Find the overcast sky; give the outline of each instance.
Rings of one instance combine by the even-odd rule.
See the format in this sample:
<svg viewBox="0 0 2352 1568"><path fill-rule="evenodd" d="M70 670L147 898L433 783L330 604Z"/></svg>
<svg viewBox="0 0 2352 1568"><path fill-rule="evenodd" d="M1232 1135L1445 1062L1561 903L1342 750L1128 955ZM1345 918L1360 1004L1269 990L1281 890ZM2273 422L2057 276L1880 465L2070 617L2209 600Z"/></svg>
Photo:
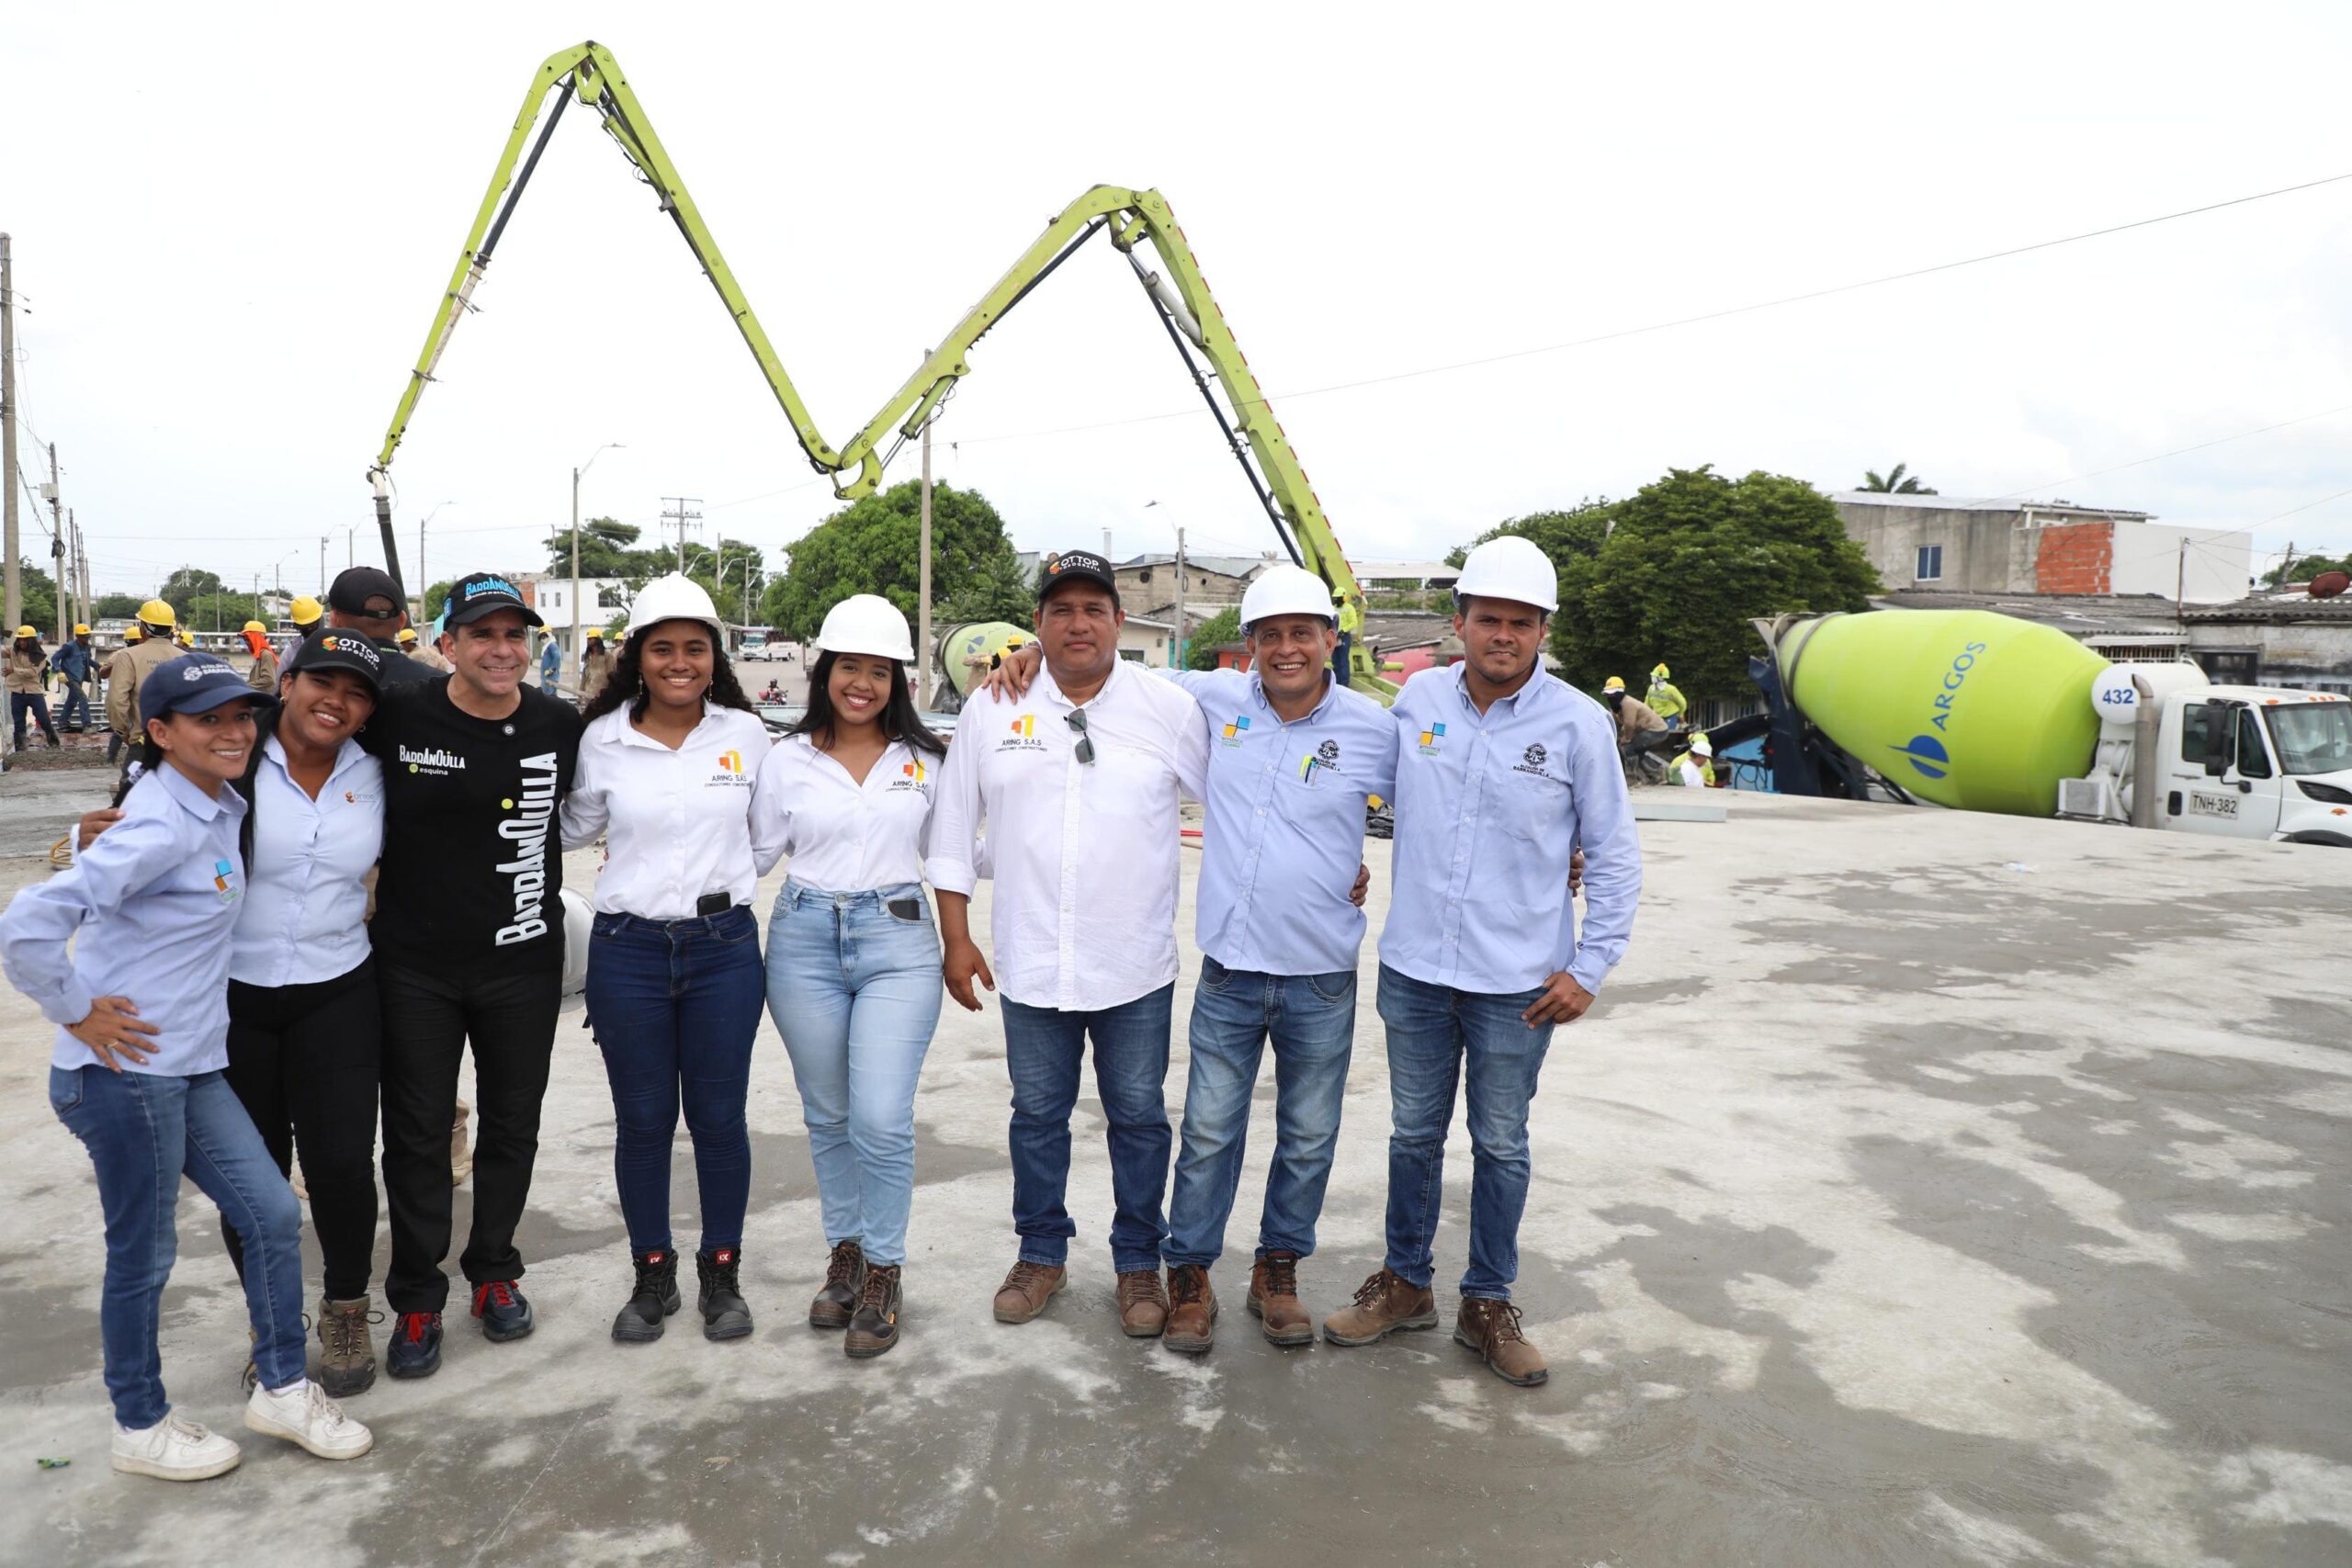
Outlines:
<svg viewBox="0 0 2352 1568"><path fill-rule="evenodd" d="M315 591L321 561L379 560L366 474L535 66L586 36L613 49L827 437L843 443L1055 212L1096 182L1166 193L1346 548L1356 560L1434 556L1514 513L1630 491L1673 465L1776 470L1838 490L1900 460L1949 495L2023 494L2150 510L2168 522L2253 530L2256 551L2352 546L2352 181L1886 287L1506 363L1311 395L1312 389L1567 341L1919 267L2352 171L2342 107L2352 6L1975 4L1926 21L1897 6L974 5L810 9L772 6L17 6L0 55L0 223L15 240L25 468L55 441L102 591L146 589L183 562ZM540 537L569 519L571 468L610 441L582 488L585 511L650 523L671 493L702 498L708 529L780 548L833 509L714 295L593 116L567 116L394 464L403 564L414 581L418 520L435 504L425 572L541 567ZM1194 550L1260 550L1273 537L1121 261L1096 241L982 344L938 434L938 477L987 493L1023 547L1167 548L1182 523ZM2290 427L2093 478L2075 477L2298 418Z"/></svg>

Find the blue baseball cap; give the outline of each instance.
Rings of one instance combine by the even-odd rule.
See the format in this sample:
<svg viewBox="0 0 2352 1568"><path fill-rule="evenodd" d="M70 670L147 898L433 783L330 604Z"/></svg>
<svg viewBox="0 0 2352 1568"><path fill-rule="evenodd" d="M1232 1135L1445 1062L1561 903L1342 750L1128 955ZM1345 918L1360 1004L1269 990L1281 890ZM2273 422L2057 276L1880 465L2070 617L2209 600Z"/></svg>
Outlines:
<svg viewBox="0 0 2352 1568"><path fill-rule="evenodd" d="M498 611L512 610L519 613L530 626L543 626L545 622L524 600L520 591L510 580L497 573L481 572L467 574L453 584L442 616L447 627L462 626Z"/></svg>
<svg viewBox="0 0 2352 1568"><path fill-rule="evenodd" d="M216 656L198 652L180 655L158 666L142 682L139 689L139 711L142 719L161 717L172 712L203 713L242 697L258 705L277 705L275 695L254 690L232 667Z"/></svg>

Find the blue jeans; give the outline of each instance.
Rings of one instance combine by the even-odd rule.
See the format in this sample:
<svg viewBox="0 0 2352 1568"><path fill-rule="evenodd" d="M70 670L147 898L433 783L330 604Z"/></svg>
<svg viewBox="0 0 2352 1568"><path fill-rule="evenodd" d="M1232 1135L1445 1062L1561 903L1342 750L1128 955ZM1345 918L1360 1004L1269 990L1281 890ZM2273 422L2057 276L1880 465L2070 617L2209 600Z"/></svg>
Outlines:
<svg viewBox="0 0 2352 1568"><path fill-rule="evenodd" d="M27 721L28 714L38 725L44 737L52 745L58 744L58 736L52 725L45 694L12 693L8 694L14 748L19 750L24 750L27 735Z"/></svg>
<svg viewBox="0 0 2352 1568"><path fill-rule="evenodd" d="M1164 1231L1162 1210L1172 1139L1164 1100L1174 987L1171 983L1120 1006L1091 1012L1067 1011L1002 1000L1012 1102L1009 1138L1013 1174L1013 1215L1022 1260L1061 1268L1076 1228L1064 1205L1070 1149L1069 1120L1076 1104L1087 1038L1093 1041L1096 1086L1105 1114L1115 1210L1110 1238L1115 1270L1124 1273L1159 1269Z"/></svg>
<svg viewBox="0 0 2352 1568"><path fill-rule="evenodd" d="M586 1002L605 1064L616 1116L615 1172L630 1245L635 1251L671 1250L671 1164L681 1105L691 1134L701 1204L701 1249L740 1248L751 1179L745 1097L763 990L757 926L750 909L740 907L716 916L663 921L599 912L593 921Z"/></svg>
<svg viewBox="0 0 2352 1568"><path fill-rule="evenodd" d="M58 716L58 723L63 728L86 728L89 720L89 701L85 684L79 681L69 680L65 685L63 701Z"/></svg>
<svg viewBox="0 0 2352 1568"><path fill-rule="evenodd" d="M158 1344L163 1292L176 1256L175 1208L183 1173L214 1201L243 1239L245 1261L243 1284L256 1341L252 1353L265 1387L278 1388L303 1381L305 1365L300 1204L221 1071L178 1077L91 1066L50 1070L50 1098L60 1121L84 1143L93 1161L105 1219L106 1263L99 1307L106 1382L118 1423L128 1429L152 1427L168 1413Z"/></svg>
<svg viewBox="0 0 2352 1568"><path fill-rule="evenodd" d="M1428 1286L1433 1274L1431 1247L1442 1207L1443 1152L1459 1082L1466 1083L1466 1117L1474 1157L1468 1266L1459 1286L1462 1296L1509 1299L1517 1270L1517 1234L1531 1181L1527 1119L1554 1026L1529 1027L1520 1016L1542 993L1540 987L1514 995L1474 993L1420 982L1382 964L1376 1007L1386 1027L1392 1106L1385 1264L1413 1286Z"/></svg>
<svg viewBox="0 0 2352 1568"><path fill-rule="evenodd" d="M1190 1024L1190 1063L1181 1150L1176 1162L1167 1263L1209 1267L1217 1261L1238 1189L1253 1092L1265 1043L1271 1036L1275 1062L1275 1140L1256 1249L1310 1255L1336 1145L1351 1057L1357 988L1354 972L1290 976L1231 970L1204 955Z"/></svg>
<svg viewBox="0 0 2352 1568"><path fill-rule="evenodd" d="M828 1247L855 1240L871 1263L902 1266L914 1181L914 1100L920 1072L940 1017L943 993L942 948L920 884L839 894L787 879L771 915L767 964L769 1009L789 1055L803 1106ZM890 911L893 902L916 905L912 919Z"/></svg>

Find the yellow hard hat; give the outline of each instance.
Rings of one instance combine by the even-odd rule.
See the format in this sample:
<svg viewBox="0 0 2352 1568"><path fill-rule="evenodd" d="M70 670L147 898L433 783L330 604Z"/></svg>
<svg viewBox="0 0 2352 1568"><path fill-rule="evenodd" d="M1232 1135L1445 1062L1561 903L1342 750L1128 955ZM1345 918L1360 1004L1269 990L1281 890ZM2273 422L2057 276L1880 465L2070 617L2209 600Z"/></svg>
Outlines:
<svg viewBox="0 0 2352 1568"><path fill-rule="evenodd" d="M141 606L137 617L141 623L147 626L168 628L175 626L175 615L172 606L160 599L151 599Z"/></svg>
<svg viewBox="0 0 2352 1568"><path fill-rule="evenodd" d="M1627 688L1625 682L1622 676L1611 676L1605 681L1603 688L1604 692L1616 691L1623 691Z"/></svg>
<svg viewBox="0 0 2352 1568"><path fill-rule="evenodd" d="M136 643L143 639L144 634L143 628L140 623L134 621L125 629L125 646Z"/></svg>
<svg viewBox="0 0 2352 1568"><path fill-rule="evenodd" d="M601 639L605 634L601 628L593 627L586 629L585 636L590 638Z"/></svg>
<svg viewBox="0 0 2352 1568"><path fill-rule="evenodd" d="M288 610L289 618L299 626L307 627L314 625L323 618L324 611L318 599L305 595L293 600Z"/></svg>
<svg viewBox="0 0 2352 1568"><path fill-rule="evenodd" d="M87 624L76 623L73 629L74 635L78 636L91 635L92 629Z"/></svg>
<svg viewBox="0 0 2352 1568"><path fill-rule="evenodd" d="M401 627L396 635L396 642L402 644L410 644L418 641L418 634L413 627Z"/></svg>
<svg viewBox="0 0 2352 1568"><path fill-rule="evenodd" d="M192 634L182 628L177 634L177 640L180 646L192 649L196 646Z"/></svg>
<svg viewBox="0 0 2352 1568"><path fill-rule="evenodd" d="M1668 668L1665 663L1661 662L1653 669L1651 674L1653 679L1661 681L1668 679L1670 674Z"/></svg>
<svg viewBox="0 0 2352 1568"><path fill-rule="evenodd" d="M37 637L39 634L34 626L19 626L16 634L17 637L20 638Z"/></svg>
<svg viewBox="0 0 2352 1568"><path fill-rule="evenodd" d="M261 621L249 619L243 626L242 630L250 633L262 633L266 635L269 629Z"/></svg>

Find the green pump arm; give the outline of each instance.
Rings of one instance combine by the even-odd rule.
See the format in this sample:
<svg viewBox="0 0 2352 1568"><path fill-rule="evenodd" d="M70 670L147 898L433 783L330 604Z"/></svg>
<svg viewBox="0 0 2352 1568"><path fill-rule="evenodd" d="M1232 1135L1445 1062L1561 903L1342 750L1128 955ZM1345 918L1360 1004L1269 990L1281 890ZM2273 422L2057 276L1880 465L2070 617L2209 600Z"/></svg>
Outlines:
<svg viewBox="0 0 2352 1568"><path fill-rule="evenodd" d="M431 381L457 325L468 312L505 227L565 109L574 98L600 114L604 129L657 195L724 303L808 457L820 473L833 474L847 465L825 442L612 53L593 40L551 55L536 72L373 466L369 471L388 566L396 579L400 574L390 523L388 472L425 384ZM555 104L535 142L529 138L552 89Z"/></svg>
<svg viewBox="0 0 2352 1568"><path fill-rule="evenodd" d="M961 378L969 373L967 351L1098 230L1107 229L1114 246L1125 255L1295 561L1320 576L1339 596L1360 598L1360 586L1293 447L1254 377L1166 199L1157 191L1097 186L1067 207L956 325L869 423L841 449L840 468L858 471L835 486L844 499L868 494L876 487L888 457L876 447L915 438ZM1389 697L1397 688L1378 675L1369 650L1359 644L1351 651L1351 676L1356 688ZM1224 399L1221 404L1193 355L1205 359ZM1163 270L1153 272L1136 255L1147 244Z"/></svg>

